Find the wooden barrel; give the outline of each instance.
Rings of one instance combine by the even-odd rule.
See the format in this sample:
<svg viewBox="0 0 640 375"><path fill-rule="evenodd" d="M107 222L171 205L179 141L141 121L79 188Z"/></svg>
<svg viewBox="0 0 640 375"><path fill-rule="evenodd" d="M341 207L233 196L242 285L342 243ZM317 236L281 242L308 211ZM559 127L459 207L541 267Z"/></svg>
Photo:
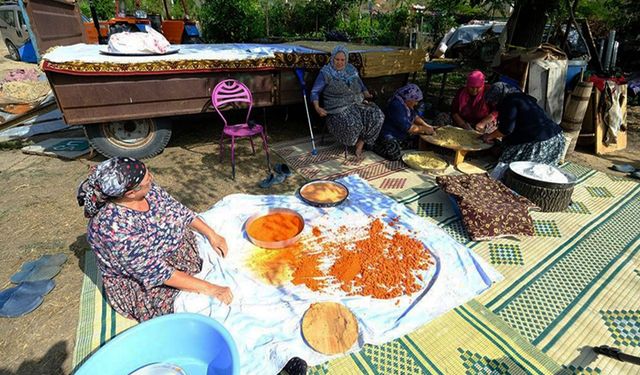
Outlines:
<svg viewBox="0 0 640 375"><path fill-rule="evenodd" d="M583 120L586 112L593 87L593 82L579 82L576 86L571 94L569 99L566 103L562 120L561 127L568 132L579 130L581 129Z"/></svg>
<svg viewBox="0 0 640 375"><path fill-rule="evenodd" d="M566 103L562 121L560 125L563 129L566 136L571 139L567 149L567 153L573 152L577 143L584 118L590 100L593 87L593 82L579 82L574 89Z"/></svg>

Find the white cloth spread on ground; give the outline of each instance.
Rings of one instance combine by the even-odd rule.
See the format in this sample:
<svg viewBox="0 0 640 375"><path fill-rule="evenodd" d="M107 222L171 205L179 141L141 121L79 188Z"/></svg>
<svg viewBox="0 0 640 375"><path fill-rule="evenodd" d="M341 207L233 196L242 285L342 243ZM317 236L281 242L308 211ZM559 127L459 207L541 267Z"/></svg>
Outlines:
<svg viewBox="0 0 640 375"><path fill-rule="evenodd" d="M229 308L211 297L181 291L175 302L175 312L195 312L210 316L222 323L230 332L237 344L240 355L242 374L276 374L291 357L297 356L304 359L312 366L333 358L314 351L305 342L301 334L301 319L311 303L330 301L342 303L354 313L359 325L359 339L350 351L358 351L365 343L381 344L407 334L440 315L478 295L503 277L496 270L469 249L457 242L439 227L426 221L409 209L374 189L358 176L350 176L340 180L350 191L349 197L342 205L332 208L319 208L308 206L295 196L275 196L229 195L201 215L202 219L226 238L230 253L225 260L217 256L202 236L198 237L201 254L204 260L203 270L196 276L217 284L229 286L235 296ZM286 207L297 211L306 219L303 234L309 234L316 223L338 227L342 225L362 225L374 217L400 218L396 228L417 232L416 236L431 252L436 261L428 270L421 290L413 295L385 300L359 296L345 296L343 292L328 293L310 291L305 285L288 284L277 286L269 285L261 281L244 265L248 256L255 247L249 243L243 230L245 220L257 212L274 207Z"/></svg>
<svg viewBox="0 0 640 375"><path fill-rule="evenodd" d="M309 48L292 45L236 43L238 44L202 44L172 45L171 48L176 48L180 51L174 54L153 56L112 56L99 53L107 46L94 44L78 44L58 47L45 54L41 59L53 63L65 63L79 61L87 63L114 63L118 64L135 63L144 63L160 61L217 60L245 60L274 57L276 52L291 53L324 53Z"/></svg>

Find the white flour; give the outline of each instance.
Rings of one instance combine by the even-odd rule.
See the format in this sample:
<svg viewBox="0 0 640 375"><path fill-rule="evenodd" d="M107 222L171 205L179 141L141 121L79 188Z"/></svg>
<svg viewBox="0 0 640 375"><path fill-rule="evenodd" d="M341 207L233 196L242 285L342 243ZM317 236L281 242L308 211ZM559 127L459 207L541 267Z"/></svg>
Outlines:
<svg viewBox="0 0 640 375"><path fill-rule="evenodd" d="M544 164L536 164L522 170L522 174L527 177L542 181L550 182L555 183L568 183L569 181L567 177L556 168L552 166Z"/></svg>

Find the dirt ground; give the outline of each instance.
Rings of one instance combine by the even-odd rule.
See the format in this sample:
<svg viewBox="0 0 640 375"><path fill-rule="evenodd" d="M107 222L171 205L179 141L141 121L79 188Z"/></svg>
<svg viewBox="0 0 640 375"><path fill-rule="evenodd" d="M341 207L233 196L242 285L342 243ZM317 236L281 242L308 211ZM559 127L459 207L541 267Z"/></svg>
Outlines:
<svg viewBox="0 0 640 375"><path fill-rule="evenodd" d="M85 239L86 220L76 202L75 196L77 184L86 176L88 167L105 159L99 156L71 161L23 154L18 148L0 148L0 265L0 290L10 287L9 277L20 269L22 264L46 254L63 253L70 257L55 278L56 286L37 310L23 317L11 319L0 318L0 375L13 374L69 374L72 370L72 357L78 320L79 303L85 252L89 249ZM173 138L163 153L146 162L154 173L157 183L166 188L172 195L197 212L205 210L227 194L236 193L262 194L266 192L256 185L267 174L263 155L251 156L248 143L238 150L239 159L236 179L231 181L228 148L224 161L220 163L218 157L218 147L214 141L220 134L221 124L212 117L200 116L179 121L175 125ZM602 157L594 157L585 149L570 156L568 160L607 172L612 163L631 163L640 168L640 112L636 106L630 113L629 119L634 128L627 150ZM271 143L308 134L304 112L299 108L291 108L287 122L285 109L271 109L267 113ZM301 177L295 175L267 192L273 194L291 192L304 181ZM17 66L0 57L0 69ZM6 55L6 51L0 51L0 56Z"/></svg>

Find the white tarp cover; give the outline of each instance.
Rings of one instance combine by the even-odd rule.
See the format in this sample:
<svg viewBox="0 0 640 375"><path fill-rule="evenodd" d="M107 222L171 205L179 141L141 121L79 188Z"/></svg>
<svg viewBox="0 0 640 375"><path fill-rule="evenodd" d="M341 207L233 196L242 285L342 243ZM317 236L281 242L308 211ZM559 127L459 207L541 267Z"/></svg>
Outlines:
<svg viewBox="0 0 640 375"><path fill-rule="evenodd" d="M45 54L41 59L54 63L65 63L77 61L88 63L144 63L160 61L207 60L246 60L262 58L272 58L276 52L291 53L324 53L309 48L291 45L279 44L262 44L236 43L234 44L200 44L172 45L170 50L179 49L177 53L162 55L138 56L114 56L105 54L108 50L106 45L80 44L58 47Z"/></svg>
<svg viewBox="0 0 640 375"><path fill-rule="evenodd" d="M339 180L351 191L348 199L336 208L318 208L306 205L294 195L280 196L272 195L260 196L239 194L229 195L201 215L204 221L226 237L230 250L226 259L220 259L200 235L198 239L201 255L204 260L203 270L196 276L217 284L230 286L234 294L234 301L229 307L210 297L181 291L174 304L176 312L194 312L213 317L227 328L235 340L240 356L242 374L276 374L290 358L297 356L304 359L312 366L334 358L316 352L306 344L301 334L301 318L312 303L330 301L342 303L354 313L359 325L359 338L350 351L358 351L365 343L382 344L411 332L440 315L478 295L502 278L498 272L470 249L457 242L442 229L419 216L409 209L374 189L358 176L350 176ZM321 224L326 227L346 225L354 230L364 227L373 216L391 218L399 216L398 230L417 232L416 236L431 252L437 262L423 274L422 289L414 294L386 300L360 296L348 296L339 289L329 292L315 292L302 285L287 284L275 286L262 282L246 266L246 260L256 248L242 235L244 222L255 213L272 207L284 207L296 210L304 217L306 224L302 235L309 235L312 226Z"/></svg>

